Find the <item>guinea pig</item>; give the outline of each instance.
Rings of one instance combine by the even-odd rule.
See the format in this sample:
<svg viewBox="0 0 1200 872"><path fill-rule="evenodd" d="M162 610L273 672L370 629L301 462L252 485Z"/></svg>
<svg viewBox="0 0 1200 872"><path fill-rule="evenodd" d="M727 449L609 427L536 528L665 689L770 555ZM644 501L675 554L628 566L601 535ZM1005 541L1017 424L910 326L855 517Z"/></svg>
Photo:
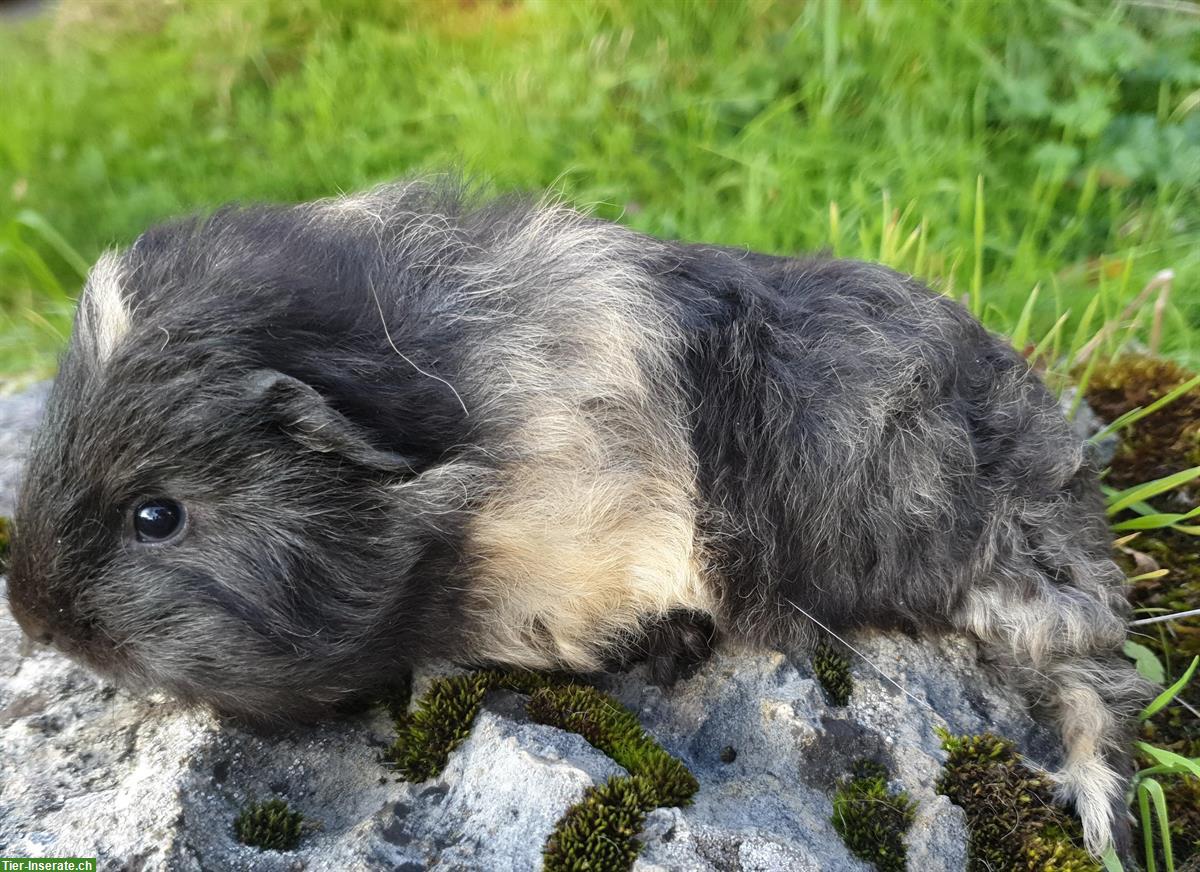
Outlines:
<svg viewBox="0 0 1200 872"><path fill-rule="evenodd" d="M120 681L258 720L304 719L378 690L425 657L583 674L642 659L661 682L696 665L719 636L796 650L829 632L868 626L969 633L1056 722L1067 748L1056 784L1077 807L1090 851L1126 842L1131 729L1147 688L1121 654L1128 612L1095 474L1055 399L1022 358L952 301L883 266L821 257L791 258L654 239L553 203L479 200L455 184L419 181L302 205L233 207L148 230L124 253L103 255L90 274L19 497L7 595L24 632Z"/></svg>

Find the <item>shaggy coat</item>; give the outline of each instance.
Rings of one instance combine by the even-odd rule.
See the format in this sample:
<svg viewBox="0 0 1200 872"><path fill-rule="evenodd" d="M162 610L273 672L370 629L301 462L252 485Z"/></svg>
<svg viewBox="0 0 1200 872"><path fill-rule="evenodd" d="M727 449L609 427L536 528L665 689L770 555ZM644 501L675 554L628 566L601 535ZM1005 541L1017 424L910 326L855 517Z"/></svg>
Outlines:
<svg viewBox="0 0 1200 872"><path fill-rule="evenodd" d="M418 182L300 206L235 208L149 230L125 253L104 255L90 276L20 498L9 588L12 609L27 632L126 682L260 719L303 718L382 687L415 660L432 657L585 673L648 658L658 680L695 665L716 635L800 648L819 634L870 625L971 632L1059 725L1068 751L1057 781L1077 806L1093 852L1124 836L1130 726L1145 690L1121 654L1126 608L1095 476L1053 397L1021 358L955 303L882 266L821 258L795 259L655 240L559 206L505 201L480 206L450 187ZM142 541L133 529L137 507L167 497L187 515L168 541Z"/></svg>

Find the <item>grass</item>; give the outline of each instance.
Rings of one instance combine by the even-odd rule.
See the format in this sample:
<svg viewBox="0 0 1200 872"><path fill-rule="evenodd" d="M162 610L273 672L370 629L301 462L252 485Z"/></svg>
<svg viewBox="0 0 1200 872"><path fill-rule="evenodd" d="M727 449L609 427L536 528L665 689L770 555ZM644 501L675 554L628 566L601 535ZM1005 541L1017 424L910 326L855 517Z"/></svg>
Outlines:
<svg viewBox="0 0 1200 872"><path fill-rule="evenodd" d="M418 170L462 166L506 190L560 189L571 199L649 233L784 252L816 249L894 262L961 296L995 329L1013 331L1035 286L1042 288L1026 321L1029 335L1043 335L1061 315L1069 337L1099 291L1095 323L1113 319L1153 274L1170 267L1175 279L1162 316L1161 349L1193 365L1200 354L1200 17L1145 5L1061 0L959 0L945 3L797 2L696 3L608 2L593 3L280 0L158 3L154 0L65 0L51 16L0 26L0 374L47 373L66 333L79 260L90 262L105 246L127 244L151 221L235 199L293 200L332 194Z"/></svg>

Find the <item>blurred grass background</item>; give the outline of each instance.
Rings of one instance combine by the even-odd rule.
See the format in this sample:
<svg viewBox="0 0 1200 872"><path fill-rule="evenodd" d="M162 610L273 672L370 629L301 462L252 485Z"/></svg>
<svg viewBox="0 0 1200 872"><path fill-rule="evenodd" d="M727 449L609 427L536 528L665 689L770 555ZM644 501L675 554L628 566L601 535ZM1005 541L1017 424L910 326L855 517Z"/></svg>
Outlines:
<svg viewBox="0 0 1200 872"><path fill-rule="evenodd" d="M0 375L47 374L67 331L81 268L107 246L128 244L149 222L231 200L294 200L328 195L420 170L460 166L505 190L559 189L571 200L652 234L788 253L819 248L892 262L969 301L992 328L1040 335L1066 311L1076 321L1100 289L1097 322L1114 318L1152 275L1168 267L1176 273L1163 322L1162 350L1194 366L1200 361L1200 9L1190 2L1049 0L647 2L279 0L61 0L24 14L0 14ZM1041 287L1026 328L1018 323L1033 287Z"/></svg>

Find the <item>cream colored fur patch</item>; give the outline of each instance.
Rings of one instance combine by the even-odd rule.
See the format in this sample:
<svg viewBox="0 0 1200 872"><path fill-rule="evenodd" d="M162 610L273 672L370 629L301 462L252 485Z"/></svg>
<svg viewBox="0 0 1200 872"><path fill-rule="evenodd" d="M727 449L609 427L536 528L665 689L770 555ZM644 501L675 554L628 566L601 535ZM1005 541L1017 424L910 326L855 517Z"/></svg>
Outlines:
<svg viewBox="0 0 1200 872"><path fill-rule="evenodd" d="M621 228L593 223L570 211L548 204L496 245L483 261L463 266L462 282L471 303L514 325L504 341L477 349L473 365L493 371L494 394L480 398L483 417L502 416L513 423L502 473L470 524L466 551L474 560L470 590L474 650L482 657L532 668L598 669L609 646L636 638L642 621L678 607L713 613L717 607L698 542L695 458L688 440L676 353L682 345L630 253L634 243ZM518 292L527 283L554 290L553 300Z"/></svg>
<svg viewBox="0 0 1200 872"><path fill-rule="evenodd" d="M715 600L702 574L692 513L687 496L670 482L561 463L517 471L501 497L485 507L473 523L468 551L479 560L472 593L483 620L475 641L486 657L529 668L567 668L585 671L601 669L605 645L637 633L642 620L680 607L713 614Z"/></svg>
<svg viewBox="0 0 1200 872"><path fill-rule="evenodd" d="M123 295L122 287L123 275L118 255L114 252L107 252L98 261L90 272L80 303L81 310L79 324L85 346L90 348L96 361L102 363L109 358L120 341L128 332L131 322L131 314Z"/></svg>

